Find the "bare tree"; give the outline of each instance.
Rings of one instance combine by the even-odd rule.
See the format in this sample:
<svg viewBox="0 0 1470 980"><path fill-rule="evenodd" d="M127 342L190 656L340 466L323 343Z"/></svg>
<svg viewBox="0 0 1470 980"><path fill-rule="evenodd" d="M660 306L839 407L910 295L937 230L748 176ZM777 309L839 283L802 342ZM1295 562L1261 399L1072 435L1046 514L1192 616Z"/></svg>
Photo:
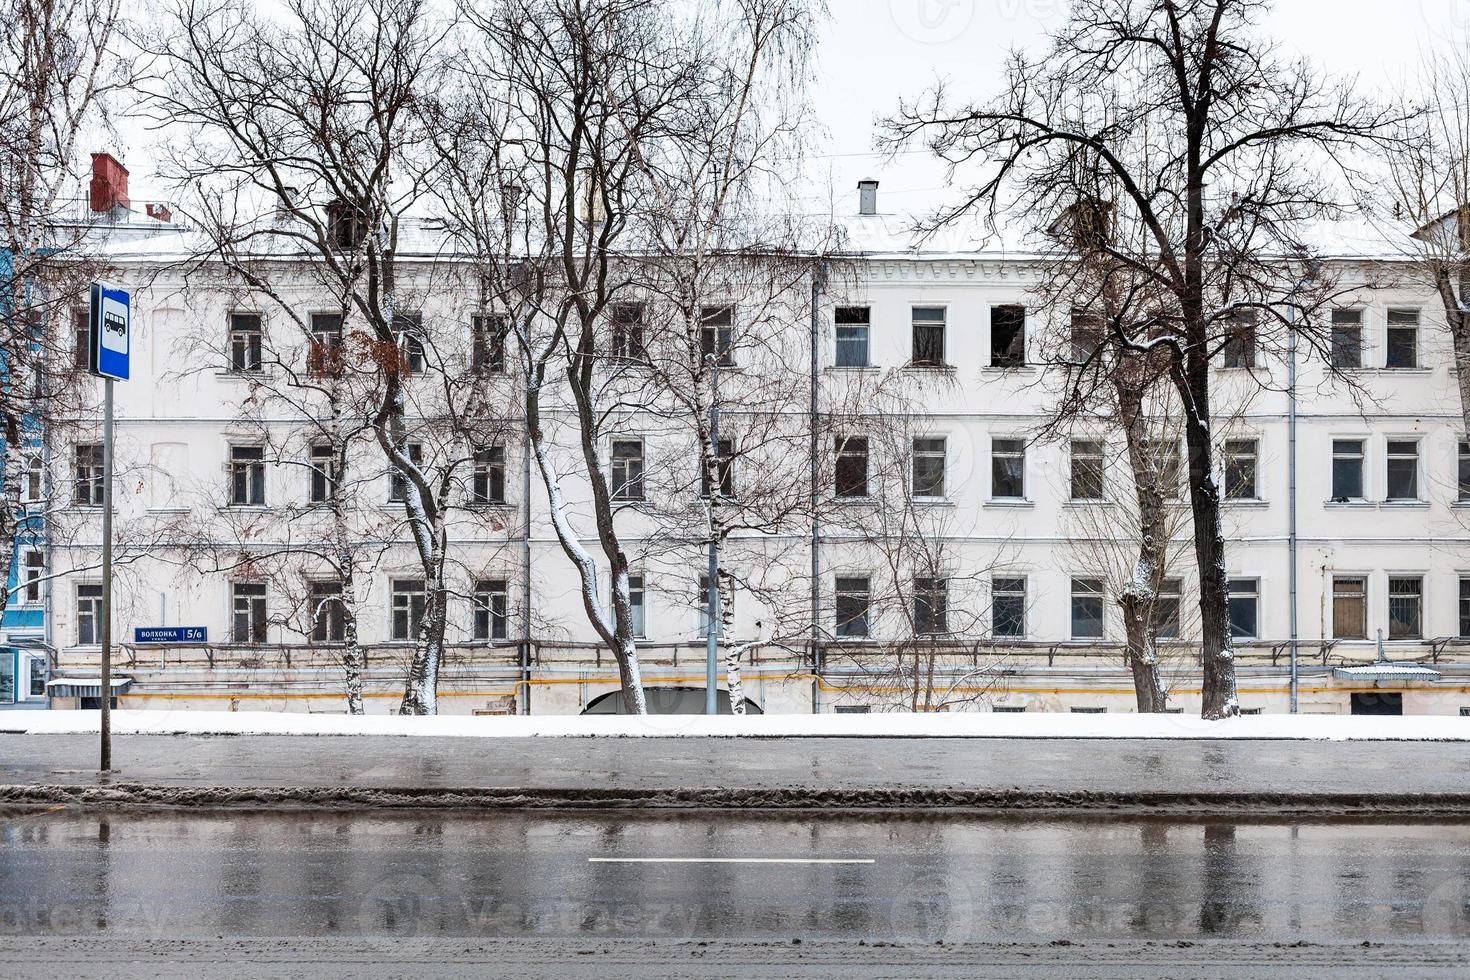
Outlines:
<svg viewBox="0 0 1470 980"><path fill-rule="evenodd" d="M322 289L352 319L341 324L329 357L351 356L353 371L372 379L367 422L401 493L405 524L424 578L425 599L400 711L407 714L435 713L447 618L447 532L458 475L473 457L479 417L487 413L472 375L438 357L433 326L415 305L432 289L432 266L422 254L405 258L403 242L436 163L421 104L441 84L447 25L421 0L373 0L365 5L337 0L292 0L281 20L260 17L246 3L185 0L176 7L170 31L159 43L167 84L150 93L152 110L161 122L181 124L193 135L172 154L174 176L197 192L198 219L211 241L203 260L220 263L256 293L271 299L311 340L310 324L293 312L277 277L285 266L262 261L273 256L307 260ZM411 418L435 429L432 440L414 429ZM438 453L415 452L413 445L432 442Z"/></svg>
<svg viewBox="0 0 1470 980"><path fill-rule="evenodd" d="M1427 54L1419 74L1402 95L1411 112L1394 131L1398 138L1385 145L1389 181L1375 186L1371 195L1365 195L1365 209L1383 221L1410 261L1411 274L1439 296L1453 346L1465 431L1470 433L1470 53L1463 42L1437 48ZM1390 196L1386 207L1382 200L1385 188Z"/></svg>
<svg viewBox="0 0 1470 980"><path fill-rule="evenodd" d="M920 140L956 171L968 163L983 168L959 202L935 214L923 227L933 231L979 211L994 228L1003 216L1036 234L1063 216L1107 221L1110 231L1099 251L1119 272L1148 287L1155 299L1154 327L1146 339L1120 338L1131 345L1161 351L1183 415L1199 594L1205 718L1238 714L1227 602L1225 554L1215 462L1211 367L1235 329L1236 312L1243 306L1264 310L1258 332L1284 333L1285 312L1311 249L1304 237L1306 223L1335 214L1348 193L1344 177L1353 174L1347 152L1384 134L1393 118L1305 63L1279 60L1259 28L1265 0L1079 0L1042 58L1013 54L999 96L979 103L954 105L942 87L918 102L904 103L885 126L885 142L891 149Z"/></svg>
<svg viewBox="0 0 1470 980"><path fill-rule="evenodd" d="M123 21L118 0L13 0L0 17L0 253L0 356L6 380L0 388L0 427L4 456L0 474L0 553L9 567L20 538L41 536L47 516L70 503L66 485L50 481L42 468L47 450L80 414L94 389L82 363L87 287L99 269L89 250L90 227L77 198L79 142L89 133L103 131L112 98L132 83L135 65L123 56Z"/></svg>

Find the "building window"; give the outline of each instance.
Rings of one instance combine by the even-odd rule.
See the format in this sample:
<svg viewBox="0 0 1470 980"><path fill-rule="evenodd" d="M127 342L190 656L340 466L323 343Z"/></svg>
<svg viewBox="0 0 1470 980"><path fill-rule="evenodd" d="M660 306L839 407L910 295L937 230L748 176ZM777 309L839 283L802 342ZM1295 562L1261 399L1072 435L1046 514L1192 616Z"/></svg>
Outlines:
<svg viewBox="0 0 1470 980"><path fill-rule="evenodd" d="M1073 639L1101 639L1104 635L1104 593L1102 580L1093 578L1072 578L1071 583L1071 634Z"/></svg>
<svg viewBox="0 0 1470 980"><path fill-rule="evenodd" d="M407 491L408 481L397 465L390 463L390 488L389 503L405 503L407 499ZM416 468L421 467L423 462L423 448L421 443L415 442L408 442L404 448L410 464Z"/></svg>
<svg viewBox="0 0 1470 980"><path fill-rule="evenodd" d="M1025 469L1025 443L1024 439L992 439L992 499L1023 499L1025 495L1024 475Z"/></svg>
<svg viewBox="0 0 1470 980"><path fill-rule="evenodd" d="M1070 328L1071 356L1073 363L1080 365L1088 362L1095 356L1101 345L1104 331L1104 321L1100 315L1075 311L1071 313Z"/></svg>
<svg viewBox="0 0 1470 980"><path fill-rule="evenodd" d="M644 321L644 308L642 304L633 303L615 304L611 309L610 318L612 330L611 334L610 357L620 360L639 360L645 358Z"/></svg>
<svg viewBox="0 0 1470 980"><path fill-rule="evenodd" d="M1458 636L1463 638L1470 637L1470 578L1460 578L1459 583L1458 626Z"/></svg>
<svg viewBox="0 0 1470 980"><path fill-rule="evenodd" d="M96 645L100 643L101 628L103 613L103 590L101 584L77 584L76 589L76 606L77 644L83 646Z"/></svg>
<svg viewBox="0 0 1470 980"><path fill-rule="evenodd" d="M698 636L705 637L709 636L710 622L710 606L709 602L710 580L708 574L704 574L699 577L699 590L696 602L699 620L698 625ZM733 621L733 596L721 596L721 625L718 633L723 638L725 632L724 621Z"/></svg>
<svg viewBox="0 0 1470 980"><path fill-rule="evenodd" d="M1174 439L1144 440L1140 448L1148 469L1148 476L1164 499L1174 499L1179 496L1181 477L1181 459L1179 443Z"/></svg>
<svg viewBox="0 0 1470 980"><path fill-rule="evenodd" d="M394 641L416 640L421 631L427 600L425 579L392 579L391 584L391 634Z"/></svg>
<svg viewBox="0 0 1470 980"><path fill-rule="evenodd" d="M731 366L735 363L733 355L734 307L727 306L706 306L701 308L700 354L704 359L717 355L718 366Z"/></svg>
<svg viewBox="0 0 1470 980"><path fill-rule="evenodd" d="M1337 503L1364 499L1363 465L1364 461L1364 441L1360 439L1333 439L1332 444L1332 500Z"/></svg>
<svg viewBox="0 0 1470 980"><path fill-rule="evenodd" d="M1366 616L1366 578L1359 576L1333 577L1332 585L1333 599L1333 637L1341 639L1367 639Z"/></svg>
<svg viewBox="0 0 1470 980"><path fill-rule="evenodd" d="M1258 498L1258 442L1254 439L1234 439L1225 441L1224 452L1224 494L1226 499L1246 500Z"/></svg>
<svg viewBox="0 0 1470 980"><path fill-rule="evenodd" d="M871 602L870 579L866 576L837 576L835 583L836 613L836 635L840 638L865 638L870 636L870 606Z"/></svg>
<svg viewBox="0 0 1470 980"><path fill-rule="evenodd" d="M1388 440L1387 445L1387 490L1386 499L1392 501L1409 501L1418 500L1418 442L1413 440Z"/></svg>
<svg viewBox="0 0 1470 980"><path fill-rule="evenodd" d="M403 368L408 375L418 375L423 373L426 368L426 356L422 317L419 313L411 312L395 314L392 319L392 331L397 338L400 346Z"/></svg>
<svg viewBox="0 0 1470 980"><path fill-rule="evenodd" d="M42 457L38 455L28 455L25 460L25 469L22 486L21 502L28 504L42 502L44 493L44 466Z"/></svg>
<svg viewBox="0 0 1470 980"><path fill-rule="evenodd" d="M720 485L720 495L725 498L734 498L732 469L733 455L733 442L729 439L720 439L717 448L716 459L712 461L717 472ZM707 499L710 495L710 476L709 467L702 465L700 469L700 496Z"/></svg>
<svg viewBox="0 0 1470 980"><path fill-rule="evenodd" d="M1387 332L1385 356L1385 367L1390 368L1414 368L1418 366L1417 357L1417 347L1419 316L1418 310L1389 310L1387 314Z"/></svg>
<svg viewBox="0 0 1470 980"><path fill-rule="evenodd" d="M631 623L634 637L641 638L646 637L646 593L644 576L640 574L628 574L628 590L630 609Z"/></svg>
<svg viewBox="0 0 1470 980"><path fill-rule="evenodd" d="M232 584L232 641L241 644L261 644L267 641L267 587L265 583L236 582Z"/></svg>
<svg viewBox="0 0 1470 980"><path fill-rule="evenodd" d="M1177 577L1162 580L1153 608L1153 618L1159 639L1178 639L1181 632L1181 604L1182 582Z"/></svg>
<svg viewBox="0 0 1470 980"><path fill-rule="evenodd" d="M250 313L231 313L229 319L229 334L230 370L237 373L259 372L262 368L262 320L260 314Z"/></svg>
<svg viewBox="0 0 1470 980"><path fill-rule="evenodd" d="M1259 585L1255 579L1241 579L1229 579L1228 586L1228 616L1232 637L1251 639L1257 638L1259 634Z"/></svg>
<svg viewBox="0 0 1470 980"><path fill-rule="evenodd" d="M922 498L942 498L945 494L946 438L942 437L915 437L912 441L911 479L912 496Z"/></svg>
<svg viewBox="0 0 1470 980"><path fill-rule="evenodd" d="M992 632L995 637L1022 638L1026 635L1025 622L1026 600L1026 579L1022 577L997 577L992 580Z"/></svg>
<svg viewBox="0 0 1470 980"><path fill-rule="evenodd" d="M1362 367L1362 311L1355 309L1334 309L1331 314L1330 345L1330 363L1333 368L1349 369Z"/></svg>
<svg viewBox="0 0 1470 980"><path fill-rule="evenodd" d="M946 308L942 307L913 307L912 312L912 365L930 367L944 366L945 361Z"/></svg>
<svg viewBox="0 0 1470 980"><path fill-rule="evenodd" d="M948 579L941 577L918 577L914 579L913 608L914 630L916 636L940 635L948 632Z"/></svg>
<svg viewBox="0 0 1470 980"><path fill-rule="evenodd" d="M229 450L230 506L263 506L265 502L265 467L263 446L231 446Z"/></svg>
<svg viewBox="0 0 1470 980"><path fill-rule="evenodd" d="M1070 498L1075 501L1094 501L1103 499L1105 486L1104 480L1105 468L1104 442L1096 440L1072 440L1070 450Z"/></svg>
<svg viewBox="0 0 1470 980"><path fill-rule="evenodd" d="M506 579L487 579L476 581L472 601L473 622L472 627L473 639L482 641L493 640L505 640L508 636L508 587Z"/></svg>
<svg viewBox="0 0 1470 980"><path fill-rule="evenodd" d="M1391 576L1388 580L1388 603L1389 639L1422 639L1422 605L1423 581L1421 577L1407 577Z"/></svg>
<svg viewBox="0 0 1470 980"><path fill-rule="evenodd" d="M315 503L325 502L336 498L340 485L339 459L335 447L328 443L315 443L310 448L310 502Z"/></svg>
<svg viewBox="0 0 1470 980"><path fill-rule="evenodd" d="M320 377L336 377L341 374L343 359L343 317L341 313L313 313L310 318L311 341L308 351L308 373Z"/></svg>
<svg viewBox="0 0 1470 980"><path fill-rule="evenodd" d="M39 604L42 597L42 580L45 570L45 554L39 549L29 549L24 551L20 571L20 599L24 604Z"/></svg>
<svg viewBox="0 0 1470 980"><path fill-rule="evenodd" d="M861 368L869 366L870 308L865 306L850 306L835 308L836 344L836 366L840 368Z"/></svg>
<svg viewBox="0 0 1470 980"><path fill-rule="evenodd" d="M357 208L341 201L335 201L327 206L328 230L332 242L338 249L353 250L366 241L368 234L368 217Z"/></svg>
<svg viewBox="0 0 1470 980"><path fill-rule="evenodd" d="M1459 440L1458 445L1457 471L1458 499L1461 502L1470 502L1470 442Z"/></svg>
<svg viewBox="0 0 1470 980"><path fill-rule="evenodd" d="M73 310L72 319L72 327L74 344L73 353L73 365L75 369L82 371L90 370L90 313L87 308Z"/></svg>
<svg viewBox="0 0 1470 980"><path fill-rule="evenodd" d="M343 589L341 581L312 581L308 583L309 619L311 624L310 639L312 643L340 643L345 641L346 609L343 599Z"/></svg>
<svg viewBox="0 0 1470 980"><path fill-rule="evenodd" d="M868 493L869 442L867 437L857 436L838 436L835 442L835 495L840 498L866 498Z"/></svg>
<svg viewBox="0 0 1470 980"><path fill-rule="evenodd" d="M637 501L644 499L644 448L642 440L614 440L611 445L611 479L613 499Z"/></svg>
<svg viewBox="0 0 1470 980"><path fill-rule="evenodd" d="M1229 332L1225 339L1222 350L1222 366L1229 369L1242 369L1254 367L1256 354L1256 311L1251 308L1236 308L1226 321Z"/></svg>
<svg viewBox="0 0 1470 980"><path fill-rule="evenodd" d="M474 314L471 319L471 370L476 375L505 372L505 352L506 318L500 315L488 314Z"/></svg>
<svg viewBox="0 0 1470 980"><path fill-rule="evenodd" d="M843 714L865 714L870 713L870 705L836 705L833 709L834 713Z"/></svg>
<svg viewBox="0 0 1470 980"><path fill-rule="evenodd" d="M474 452L471 492L472 503L478 505L505 504L505 452L503 444L478 449Z"/></svg>
<svg viewBox="0 0 1470 980"><path fill-rule="evenodd" d="M101 506L103 502L103 445L94 443L74 445L74 503L81 506Z"/></svg>
<svg viewBox="0 0 1470 980"><path fill-rule="evenodd" d="M992 306L990 312L991 332L990 365L994 367L1017 367L1025 365L1025 307L1016 305Z"/></svg>

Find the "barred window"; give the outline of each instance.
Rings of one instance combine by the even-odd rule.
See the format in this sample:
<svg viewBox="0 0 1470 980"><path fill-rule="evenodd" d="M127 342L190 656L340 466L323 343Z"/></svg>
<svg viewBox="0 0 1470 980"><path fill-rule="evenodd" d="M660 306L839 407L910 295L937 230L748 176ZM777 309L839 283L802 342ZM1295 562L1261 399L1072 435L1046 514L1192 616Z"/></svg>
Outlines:
<svg viewBox="0 0 1470 980"><path fill-rule="evenodd" d="M1423 580L1419 577L1392 576L1388 581L1388 597L1389 639L1422 639L1422 606Z"/></svg>

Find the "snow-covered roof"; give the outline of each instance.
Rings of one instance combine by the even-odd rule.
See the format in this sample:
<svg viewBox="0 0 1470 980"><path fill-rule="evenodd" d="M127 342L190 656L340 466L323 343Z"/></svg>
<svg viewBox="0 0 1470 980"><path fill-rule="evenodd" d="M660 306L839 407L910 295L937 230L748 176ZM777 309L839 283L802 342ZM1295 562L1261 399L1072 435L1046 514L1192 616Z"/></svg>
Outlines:
<svg viewBox="0 0 1470 980"><path fill-rule="evenodd" d="M1437 680L1442 675L1439 671L1422 665L1410 663L1378 662L1374 664L1334 668L1333 673L1337 679L1352 680Z"/></svg>

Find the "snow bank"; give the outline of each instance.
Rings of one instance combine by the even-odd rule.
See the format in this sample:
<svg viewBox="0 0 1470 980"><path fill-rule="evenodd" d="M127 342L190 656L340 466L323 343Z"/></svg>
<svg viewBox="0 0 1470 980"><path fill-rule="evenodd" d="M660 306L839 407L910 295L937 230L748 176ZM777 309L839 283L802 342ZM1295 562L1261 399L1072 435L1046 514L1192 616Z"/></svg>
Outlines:
<svg viewBox="0 0 1470 980"><path fill-rule="evenodd" d="M116 734L205 735L380 735L477 737L781 737L1199 739L1421 740L1470 741L1470 719L1453 716L1373 717L1369 716L1263 715L1213 722L1182 715L1023 713L850 714L730 716L481 716L406 717L393 715L355 716L293 713L144 710L118 710L111 713ZM84 734L98 731L99 714L96 710L0 711L0 733L41 734Z"/></svg>

